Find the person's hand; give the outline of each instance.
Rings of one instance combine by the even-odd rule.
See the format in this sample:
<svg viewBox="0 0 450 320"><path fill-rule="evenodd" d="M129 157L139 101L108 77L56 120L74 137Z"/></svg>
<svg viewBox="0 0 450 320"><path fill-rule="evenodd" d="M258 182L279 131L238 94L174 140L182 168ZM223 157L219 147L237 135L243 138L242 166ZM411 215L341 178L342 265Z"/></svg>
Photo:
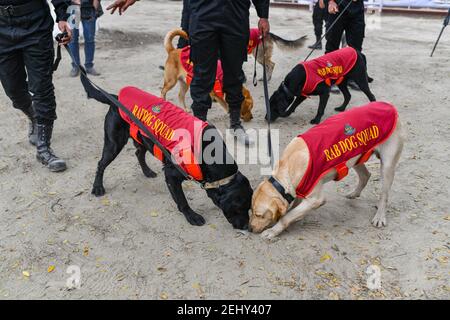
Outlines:
<svg viewBox="0 0 450 320"><path fill-rule="evenodd" d="M331 14L335 14L339 12L339 10L338 6L334 1L330 1L328 7L328 12Z"/></svg>
<svg viewBox="0 0 450 320"><path fill-rule="evenodd" d="M58 27L61 32L64 33L64 32L67 33L67 37L66 35L59 44L62 45L66 45L71 41L72 37L72 31L69 25L66 21L59 21L58 23Z"/></svg>
<svg viewBox="0 0 450 320"><path fill-rule="evenodd" d="M325 5L324 0L319 0L319 8L324 9L325 7Z"/></svg>
<svg viewBox="0 0 450 320"><path fill-rule="evenodd" d="M107 7L107 10L111 10L111 14L114 14L117 9L119 9L119 15L122 15L128 8L129 7L133 5L137 0L116 0L114 3Z"/></svg>
<svg viewBox="0 0 450 320"><path fill-rule="evenodd" d="M270 25L269 20L265 18L262 18L259 20L258 27L261 34L264 38L267 37L270 31Z"/></svg>

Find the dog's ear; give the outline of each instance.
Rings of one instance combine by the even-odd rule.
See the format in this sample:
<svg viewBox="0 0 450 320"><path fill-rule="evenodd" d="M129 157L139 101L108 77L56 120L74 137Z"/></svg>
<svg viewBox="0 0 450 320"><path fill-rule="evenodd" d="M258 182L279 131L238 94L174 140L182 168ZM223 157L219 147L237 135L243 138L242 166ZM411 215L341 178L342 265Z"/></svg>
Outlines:
<svg viewBox="0 0 450 320"><path fill-rule="evenodd" d="M275 197L274 199L273 197L273 204L272 208L273 218L274 221L278 221L280 218L286 214L288 207L281 199Z"/></svg>

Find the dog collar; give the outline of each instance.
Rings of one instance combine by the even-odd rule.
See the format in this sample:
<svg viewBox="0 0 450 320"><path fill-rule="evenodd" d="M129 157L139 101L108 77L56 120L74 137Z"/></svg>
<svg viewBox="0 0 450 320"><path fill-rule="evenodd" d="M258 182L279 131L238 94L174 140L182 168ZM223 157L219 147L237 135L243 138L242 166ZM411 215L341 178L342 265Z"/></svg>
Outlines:
<svg viewBox="0 0 450 320"><path fill-rule="evenodd" d="M228 184L234 179L237 174L238 173L236 173L232 175L223 179L213 182L206 182L202 184L202 188L206 190L211 189L215 189L223 186Z"/></svg>
<svg viewBox="0 0 450 320"><path fill-rule="evenodd" d="M272 176L267 180L273 185L273 186L283 197L290 205L294 200L295 199L293 196L286 192L285 188Z"/></svg>

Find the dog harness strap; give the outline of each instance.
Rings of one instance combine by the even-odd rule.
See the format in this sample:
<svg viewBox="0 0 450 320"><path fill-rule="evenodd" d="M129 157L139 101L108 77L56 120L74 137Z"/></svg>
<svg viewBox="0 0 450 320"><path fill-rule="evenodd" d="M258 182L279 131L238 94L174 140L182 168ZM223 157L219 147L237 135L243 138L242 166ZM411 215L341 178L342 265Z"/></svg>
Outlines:
<svg viewBox="0 0 450 320"><path fill-rule="evenodd" d="M349 159L358 158L357 164L363 163L369 159L375 148L389 138L396 126L398 114L396 108L390 104L382 102L372 102L364 106L352 108L351 110L333 116L299 136L304 140L308 148L309 154L309 160L308 167L302 179L296 189L296 195L300 198L305 198L313 191L317 183L327 174L332 170L337 172L335 180L339 181L347 175L349 170L346 164Z"/></svg>
<svg viewBox="0 0 450 320"><path fill-rule="evenodd" d="M340 164L335 167L337 174L335 181L339 181L346 177L348 174L349 170L345 162Z"/></svg>
<svg viewBox="0 0 450 320"><path fill-rule="evenodd" d="M372 148L372 149L362 155L358 160L356 164L358 165L367 162L372 155L374 151L374 148Z"/></svg>
<svg viewBox="0 0 450 320"><path fill-rule="evenodd" d="M197 181L203 181L203 175L199 165L198 165L194 155L192 151L189 149L184 150L180 151L180 157L187 160L184 163L184 167L191 176Z"/></svg>
<svg viewBox="0 0 450 320"><path fill-rule="evenodd" d="M350 47L348 47L334 51L312 60L300 63L305 67L306 77L305 83L302 89L301 95L307 97L316 89L319 84L325 81L326 85L330 86L334 83L338 85L343 81L346 74L352 70L356 63L358 56L356 50Z"/></svg>
<svg viewBox="0 0 450 320"><path fill-rule="evenodd" d="M293 202L295 198L291 195L285 192L287 191L285 189L272 175L268 180L273 186L283 197L289 204Z"/></svg>
<svg viewBox="0 0 450 320"><path fill-rule="evenodd" d="M163 152L162 151L158 146L154 145L153 150L153 154L156 158L162 162L163 162L164 158Z"/></svg>
<svg viewBox="0 0 450 320"><path fill-rule="evenodd" d="M339 85L343 82L344 78L345 77L340 77L340 78L336 80L335 84L338 86Z"/></svg>
<svg viewBox="0 0 450 320"><path fill-rule="evenodd" d="M138 136L139 128L133 123L131 124L130 125L130 135L134 140L140 144L142 144L142 142L140 138Z"/></svg>

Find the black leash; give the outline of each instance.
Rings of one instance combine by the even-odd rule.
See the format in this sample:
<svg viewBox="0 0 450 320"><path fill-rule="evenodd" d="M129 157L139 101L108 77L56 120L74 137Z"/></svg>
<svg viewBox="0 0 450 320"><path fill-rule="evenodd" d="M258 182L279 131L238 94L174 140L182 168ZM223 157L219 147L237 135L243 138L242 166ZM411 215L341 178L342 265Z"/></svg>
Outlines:
<svg viewBox="0 0 450 320"><path fill-rule="evenodd" d="M448 14L446 18L444 19L443 26L441 30L437 40L431 53L430 57L433 57L433 55L436 49L442 35L444 31L444 30L448 25L450 21L450 7L448 10Z"/></svg>
<svg viewBox="0 0 450 320"><path fill-rule="evenodd" d="M261 43L262 43L263 53L263 85L264 95L266 110L268 125L268 153L270 158L270 162L272 169L274 163L272 147L271 132L271 125L270 127L271 120L271 116L269 96L268 87L267 74L265 60L265 41L263 36ZM257 84L257 70L256 72L258 54L259 48L259 43L256 48L255 56L254 69L253 80L253 84L256 88Z"/></svg>
<svg viewBox="0 0 450 320"><path fill-rule="evenodd" d="M264 96L266 109L268 126L268 151L270 159L270 163L273 170L274 163L272 146L271 133L271 114L269 96L268 87L267 74L265 60L265 41L263 36L262 40L263 54L263 80Z"/></svg>
<svg viewBox="0 0 450 320"><path fill-rule="evenodd" d="M253 79L253 84L256 88L257 84L257 62L259 46L259 43L258 43L255 49L256 50L255 53L254 70ZM264 67L265 69L265 66Z"/></svg>
<svg viewBox="0 0 450 320"><path fill-rule="evenodd" d="M346 6L340 13L338 16L326 31L319 41L316 43L322 42L322 41L328 34L338 21L343 15L350 6L351 5L353 1L349 1L349 2ZM315 44L312 49L309 54L308 54L304 60L305 61L307 61L312 54L316 49L316 48ZM345 0L341 0L337 6L339 7L342 3Z"/></svg>
<svg viewBox="0 0 450 320"><path fill-rule="evenodd" d="M186 180L192 181L198 184L203 188L206 182L200 182L196 180L185 172L176 162L171 153L160 143L140 120L127 108L122 104L113 96L104 90L99 86L89 79L85 70L82 66L76 64L74 58L67 45L63 45L71 57L73 62L81 70L80 77L83 77L95 88L108 100L126 114L147 136L163 153L165 156L172 164L183 176ZM56 70L61 60L61 45L58 45L57 52L57 57L55 61L53 69ZM55 39L59 43L64 36L64 34L58 34Z"/></svg>

